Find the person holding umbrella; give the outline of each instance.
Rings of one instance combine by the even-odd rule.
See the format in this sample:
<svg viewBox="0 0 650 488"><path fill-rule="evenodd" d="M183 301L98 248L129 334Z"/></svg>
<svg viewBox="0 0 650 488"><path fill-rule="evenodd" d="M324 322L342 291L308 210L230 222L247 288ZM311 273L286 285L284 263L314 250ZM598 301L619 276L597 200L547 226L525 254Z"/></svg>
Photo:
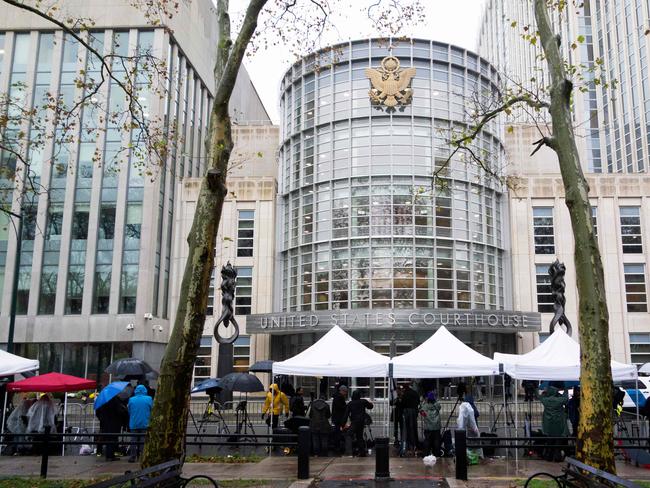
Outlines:
<svg viewBox="0 0 650 488"><path fill-rule="evenodd" d="M128 412L124 403L120 398L118 394L127 386L127 382L115 382L104 388L97 397L95 401L95 414L99 420L100 428L100 434L119 434L123 425L128 421ZM98 440L101 444L98 445L98 453L100 456L102 447L107 461L114 461L119 459L115 454L118 442L117 437L113 436L100 436Z"/></svg>
<svg viewBox="0 0 650 488"><path fill-rule="evenodd" d="M273 383L269 388L263 408L262 418L264 419L268 412L272 411L272 427L273 429L277 428L278 424L279 415L284 412L288 416L290 411L288 397L282 392L281 392L277 384ZM268 419L267 423L271 421Z"/></svg>

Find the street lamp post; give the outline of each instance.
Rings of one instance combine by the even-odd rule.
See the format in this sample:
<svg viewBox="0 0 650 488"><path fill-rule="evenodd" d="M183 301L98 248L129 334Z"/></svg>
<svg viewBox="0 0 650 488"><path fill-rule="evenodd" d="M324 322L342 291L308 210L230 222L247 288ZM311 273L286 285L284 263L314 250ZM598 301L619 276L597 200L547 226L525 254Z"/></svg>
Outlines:
<svg viewBox="0 0 650 488"><path fill-rule="evenodd" d="M11 217L17 219L17 223L15 227L16 231L16 251L15 264L13 272L13 278L11 295L10 316L7 344L7 352L12 353L14 352L14 339L17 301L17 297L22 248L22 216L11 212L7 212Z"/></svg>

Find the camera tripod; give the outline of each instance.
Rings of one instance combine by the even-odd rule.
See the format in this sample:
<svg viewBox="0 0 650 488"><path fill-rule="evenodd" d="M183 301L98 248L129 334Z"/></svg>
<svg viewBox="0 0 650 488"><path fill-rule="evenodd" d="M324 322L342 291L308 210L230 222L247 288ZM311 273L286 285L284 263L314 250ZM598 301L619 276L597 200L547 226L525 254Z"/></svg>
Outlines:
<svg viewBox="0 0 650 488"><path fill-rule="evenodd" d="M204 411L198 423L198 424L190 409L190 415L193 424L196 430L195 443L199 437L202 441L202 434L207 432L207 428L206 424L216 423L216 434L229 434L230 432L229 428L222 414L222 405L211 395L206 404Z"/></svg>
<svg viewBox="0 0 650 488"><path fill-rule="evenodd" d="M234 433L236 435L229 438L229 440L234 438L237 442L249 442L253 443L256 442L256 436L254 428L247 411L247 401L245 400L239 402L236 408L236 428Z"/></svg>

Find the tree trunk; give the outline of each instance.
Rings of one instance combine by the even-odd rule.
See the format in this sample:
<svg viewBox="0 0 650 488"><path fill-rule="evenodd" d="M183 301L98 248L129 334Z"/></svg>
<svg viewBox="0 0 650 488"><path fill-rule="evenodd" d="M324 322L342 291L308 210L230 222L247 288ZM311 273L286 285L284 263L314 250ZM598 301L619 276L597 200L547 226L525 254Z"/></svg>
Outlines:
<svg viewBox="0 0 650 488"><path fill-rule="evenodd" d="M180 291L179 303L171 336L162 361L159 380L143 455L142 465L146 467L174 459L184 460L184 439L186 434L190 391L194 364L205 322L209 284L214 265L214 251L224 200L227 193L226 180L227 168L233 144L228 106L245 50L256 28L258 15L268 0L251 0L240 32L234 46L230 37L230 20L228 14L228 0L217 0L217 8L219 24L219 42L215 67L216 93L211 114L208 136L209 166L201 185L191 229L188 237L189 251Z"/></svg>
<svg viewBox="0 0 650 488"><path fill-rule="evenodd" d="M581 166L573 129L571 105L572 85L565 72L564 60L560 52L560 39L553 34L546 0L535 0L535 14L539 35L544 51L551 80L550 94L551 98L552 137L545 141L557 154L564 187L566 204L569 210L575 243L574 255L579 302L579 315L578 319L581 353L581 394L577 449L577 458L592 466L612 473L616 473L613 445L612 398L612 381L608 333L609 327L602 261L591 219L591 210L588 196L589 188Z"/></svg>

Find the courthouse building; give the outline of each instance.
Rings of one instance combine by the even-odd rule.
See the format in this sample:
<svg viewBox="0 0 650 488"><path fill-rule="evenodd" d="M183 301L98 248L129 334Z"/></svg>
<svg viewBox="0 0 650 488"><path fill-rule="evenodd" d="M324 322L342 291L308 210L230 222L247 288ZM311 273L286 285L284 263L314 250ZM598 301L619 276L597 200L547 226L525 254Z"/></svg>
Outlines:
<svg viewBox="0 0 650 488"><path fill-rule="evenodd" d="M517 337L531 334L540 329L539 314L526 309L514 311L510 253L510 232L506 189L458 154L446 168L451 134L465 128L466 108L475 92L497 90L499 75L490 63L471 52L446 44L422 40L394 42L372 39L336 45L300 60L287 71L281 83L281 125L278 186L277 237L273 312L247 316L247 333L270 336L270 358L284 359L302 351L336 323L369 347L386 354L403 354L428 338L439 325L445 325L482 354L517 351ZM490 154L486 164L495 169L506 165L500 125L489 123L477 137L476 150ZM383 79L397 80L399 90L392 99L382 93ZM371 381L358 379L357 387L372 389L380 386Z"/></svg>

